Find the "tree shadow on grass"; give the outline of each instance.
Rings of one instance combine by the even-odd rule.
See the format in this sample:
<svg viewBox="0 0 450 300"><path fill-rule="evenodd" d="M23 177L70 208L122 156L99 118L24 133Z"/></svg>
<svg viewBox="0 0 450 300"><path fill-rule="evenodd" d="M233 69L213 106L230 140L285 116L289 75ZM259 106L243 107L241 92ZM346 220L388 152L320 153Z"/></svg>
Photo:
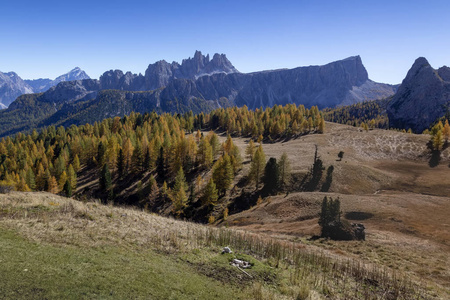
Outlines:
<svg viewBox="0 0 450 300"><path fill-rule="evenodd" d="M428 163L431 168L437 167L439 165L441 158L441 151L437 150L433 150L431 153L431 155L430 159Z"/></svg>

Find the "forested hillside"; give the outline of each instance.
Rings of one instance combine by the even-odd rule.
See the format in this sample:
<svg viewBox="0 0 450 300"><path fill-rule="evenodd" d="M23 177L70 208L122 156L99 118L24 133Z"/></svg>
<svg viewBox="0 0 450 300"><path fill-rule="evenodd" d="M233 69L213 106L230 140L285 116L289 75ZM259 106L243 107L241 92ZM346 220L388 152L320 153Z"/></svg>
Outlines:
<svg viewBox="0 0 450 300"><path fill-rule="evenodd" d="M264 140L271 141L311 133L320 133L324 131L325 122L317 107L306 109L302 106L288 105L250 111L247 107L220 109L207 114L145 114L133 113L123 118L118 117L106 119L101 122L79 126L72 125L68 128L51 126L39 132L35 130L30 134L19 133L13 137L3 138L0 143L0 184L3 189L15 189L21 191L46 191L71 196L76 190L79 197L84 194L97 197L107 201L131 204L149 208L160 207L170 203L173 215L189 217L192 212L189 206L196 202L197 209L202 209L202 217L213 208L217 200L226 193L241 167L242 158L238 148L233 143L232 136L245 136L258 141ZM80 174L99 182L95 190L77 188L77 178ZM254 145L246 155L259 156L263 167L257 166L256 185L260 180L265 161L262 157L262 149ZM125 196L120 194L129 184L137 184L137 191ZM226 141L222 145L213 130L228 134ZM198 176L201 172L209 174L203 178Z"/></svg>
<svg viewBox="0 0 450 300"><path fill-rule="evenodd" d="M387 98L385 99L368 101L357 103L352 105L335 108L327 108L323 110L323 114L326 121L349 125L357 127L389 129L389 120L386 112L386 108L391 98Z"/></svg>

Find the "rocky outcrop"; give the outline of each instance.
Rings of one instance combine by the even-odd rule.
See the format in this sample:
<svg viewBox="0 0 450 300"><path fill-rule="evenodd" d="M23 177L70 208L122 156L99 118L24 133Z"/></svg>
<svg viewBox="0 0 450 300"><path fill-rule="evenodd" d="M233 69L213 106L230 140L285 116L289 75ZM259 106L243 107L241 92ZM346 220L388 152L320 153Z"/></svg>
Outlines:
<svg viewBox="0 0 450 300"><path fill-rule="evenodd" d="M334 221L327 224L322 228L322 233L321 237L325 238L329 238L333 240L360 240L364 241L366 236L365 231L365 226L360 223L349 223L345 220L343 221Z"/></svg>
<svg viewBox="0 0 450 300"><path fill-rule="evenodd" d="M391 101L388 106L387 111L389 117L390 127L397 128L411 129L416 132L421 132L427 128L436 120L445 114L450 105L450 68L444 66L437 70L433 69L429 63L425 58L421 57L416 60Z"/></svg>

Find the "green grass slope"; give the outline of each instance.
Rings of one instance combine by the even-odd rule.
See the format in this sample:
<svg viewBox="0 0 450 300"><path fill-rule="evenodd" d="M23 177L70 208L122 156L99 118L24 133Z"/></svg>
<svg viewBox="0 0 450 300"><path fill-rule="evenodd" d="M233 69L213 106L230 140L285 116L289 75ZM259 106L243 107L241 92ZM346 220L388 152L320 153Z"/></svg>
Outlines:
<svg viewBox="0 0 450 300"><path fill-rule="evenodd" d="M207 226L165 218L134 209L108 206L93 202L81 202L45 193L14 193L0 195L0 298L12 299L130 299L367 299L404 299L420 299L434 297L424 287L395 272L336 255L301 243L294 243L243 231ZM249 261L253 267L244 271L230 265L230 261L235 258ZM235 251L231 254L220 254L222 247L228 245Z"/></svg>

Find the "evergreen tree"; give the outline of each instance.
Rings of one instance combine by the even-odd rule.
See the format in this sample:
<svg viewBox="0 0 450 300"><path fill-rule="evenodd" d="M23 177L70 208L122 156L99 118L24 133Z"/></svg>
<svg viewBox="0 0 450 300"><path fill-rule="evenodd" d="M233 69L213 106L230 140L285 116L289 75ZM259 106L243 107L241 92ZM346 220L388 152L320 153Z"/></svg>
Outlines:
<svg viewBox="0 0 450 300"><path fill-rule="evenodd" d="M166 176L166 169L165 164L164 151L163 147L160 147L159 155L157 159L157 171L160 182L161 181L165 180Z"/></svg>
<svg viewBox="0 0 450 300"><path fill-rule="evenodd" d="M123 177L124 176L125 166L125 162L124 158L123 151L124 150L120 149L118 154L117 163L117 169L118 177L119 179Z"/></svg>
<svg viewBox="0 0 450 300"><path fill-rule="evenodd" d="M70 183L68 179L64 184L63 191L66 197L72 197L72 188Z"/></svg>
<svg viewBox="0 0 450 300"><path fill-rule="evenodd" d="M286 153L287 152L283 152L282 156L281 156L278 164L279 176L280 180L279 181L280 187L281 189L285 189L290 183L291 177L291 169L290 162Z"/></svg>
<svg viewBox="0 0 450 300"><path fill-rule="evenodd" d="M76 173L77 172L80 170L80 161L78 155L75 155L73 162L73 167Z"/></svg>
<svg viewBox="0 0 450 300"><path fill-rule="evenodd" d="M97 151L97 155L96 159L98 164L99 169L100 168L104 165L105 161L106 147L101 140L100 143L98 145Z"/></svg>
<svg viewBox="0 0 450 300"><path fill-rule="evenodd" d="M147 147L145 152L143 168L142 171L150 171L151 167L151 157L149 148Z"/></svg>
<svg viewBox="0 0 450 300"><path fill-rule="evenodd" d="M134 150L134 148L129 138L126 138L122 148L123 150L124 161L124 165L125 175L127 175L130 170L132 163L132 157Z"/></svg>
<svg viewBox="0 0 450 300"><path fill-rule="evenodd" d="M260 145L256 151L254 155L253 161L251 162L249 176L255 183L256 189L258 189L265 166L265 155L261 145Z"/></svg>
<svg viewBox="0 0 450 300"><path fill-rule="evenodd" d="M323 163L319 155L318 154L318 148L316 144L315 148L315 152L313 165L308 175L310 177L308 183L307 181L306 190L309 191L314 191L318 186L322 178L324 167L323 168Z"/></svg>
<svg viewBox="0 0 450 300"><path fill-rule="evenodd" d="M331 218L329 209L328 200L327 196L325 196L322 201L321 207L321 211L319 217L319 222L318 220L319 225L323 228L326 224L328 224Z"/></svg>
<svg viewBox="0 0 450 300"><path fill-rule="evenodd" d="M442 135L442 131L441 130L436 133L436 134L433 138L432 145L433 143L433 149L438 151L442 150L442 149L444 143Z"/></svg>
<svg viewBox="0 0 450 300"><path fill-rule="evenodd" d="M42 191L42 190L46 190L45 185L46 187L46 181L44 168L42 164L43 163L39 163L37 176L36 177L36 189Z"/></svg>
<svg viewBox="0 0 450 300"><path fill-rule="evenodd" d="M276 194L276 193L279 188L279 180L280 178L279 167L277 163L276 158L271 157L268 161L265 167L264 174L263 178L264 188L269 194Z"/></svg>
<svg viewBox="0 0 450 300"><path fill-rule="evenodd" d="M209 142L212 148L213 156L213 157L217 155L219 151L220 147L220 145L218 137L214 132L210 132L209 137Z"/></svg>
<svg viewBox="0 0 450 300"><path fill-rule="evenodd" d="M204 204L209 205L215 205L218 199L218 191L214 182L213 178L211 178L208 182L204 189L203 193L203 197L202 199Z"/></svg>
<svg viewBox="0 0 450 300"><path fill-rule="evenodd" d="M164 181L162 186L160 190L160 195L161 199L162 199L166 200L169 195L169 189L168 189L166 181Z"/></svg>
<svg viewBox="0 0 450 300"><path fill-rule="evenodd" d="M329 226L330 223L335 222L339 223L340 221L340 217L341 213L340 208L340 201L338 197L335 201L330 197L329 199L325 196L322 202L320 215L319 216L319 224L322 228L322 231L325 227Z"/></svg>
<svg viewBox="0 0 450 300"><path fill-rule="evenodd" d="M64 159L62 155L59 155L56 161L55 160L54 171L55 177L59 179L64 171L66 170L66 164Z"/></svg>
<svg viewBox="0 0 450 300"><path fill-rule="evenodd" d="M29 167L26 173L26 183L31 190L35 190L36 188L35 176L33 170L30 168Z"/></svg>
<svg viewBox="0 0 450 300"><path fill-rule="evenodd" d="M77 186L77 176L71 163L68 168L67 176L72 188L72 190L75 190Z"/></svg>
<svg viewBox="0 0 450 300"><path fill-rule="evenodd" d="M212 165L213 159L213 149L210 144L210 143L207 138L201 138L199 144L198 148L199 162L201 165L207 169Z"/></svg>
<svg viewBox="0 0 450 300"><path fill-rule="evenodd" d="M151 205L155 203L158 197L159 191L159 189L155 179L153 175L150 178L149 184L150 188L150 193L148 197L149 202Z"/></svg>
<svg viewBox="0 0 450 300"><path fill-rule="evenodd" d="M325 120L322 118L320 118L320 120L318 128L318 132L320 133L324 133L325 127Z"/></svg>
<svg viewBox="0 0 450 300"><path fill-rule="evenodd" d="M100 190L104 193L106 197L105 198L110 200L113 199L113 191L111 174L108 165L105 163L102 168L100 174L99 180L99 184Z"/></svg>
<svg viewBox="0 0 450 300"><path fill-rule="evenodd" d="M175 179L175 183L173 189L171 193L171 196L173 204L173 211L176 215L180 216L183 212L183 211L186 206L188 198L186 194L188 189L184 173L182 168L180 167Z"/></svg>
<svg viewBox="0 0 450 300"><path fill-rule="evenodd" d="M24 178L20 178L17 183L16 186L16 190L18 191L27 192L31 191Z"/></svg>
<svg viewBox="0 0 450 300"><path fill-rule="evenodd" d="M48 187L47 191L54 194L58 193L58 185L55 177L54 176L50 176L48 182Z"/></svg>
<svg viewBox="0 0 450 300"><path fill-rule="evenodd" d="M195 202L196 196L194 184L190 184L189 187L189 197L187 203L187 205L190 205Z"/></svg>
<svg viewBox="0 0 450 300"><path fill-rule="evenodd" d="M137 184L137 193L138 201L141 203L144 199L145 197L143 184L141 180L139 180Z"/></svg>
<svg viewBox="0 0 450 300"><path fill-rule="evenodd" d="M226 154L220 158L215 164L213 168L213 180L220 194L225 195L226 191L230 186L233 181L234 177L233 169L230 161L230 157Z"/></svg>
<svg viewBox="0 0 450 300"><path fill-rule="evenodd" d="M49 185L51 184L50 183L54 184L52 183L54 182L50 182L52 178L51 174L49 169L48 168L45 170L44 177L44 189L45 191L49 191L54 187ZM55 184L57 187L57 183L55 178Z"/></svg>
<svg viewBox="0 0 450 300"><path fill-rule="evenodd" d="M101 191L106 192L108 192L110 188L111 190L112 185L111 172L110 174L109 168L107 164L104 164L101 170L99 180L99 186Z"/></svg>
<svg viewBox="0 0 450 300"><path fill-rule="evenodd" d="M252 139L251 138L246 149L246 154L249 158L251 162L253 160L254 150L254 143Z"/></svg>
<svg viewBox="0 0 450 300"><path fill-rule="evenodd" d="M442 132L445 142L445 144L446 142L447 144L450 139L450 127L449 122L447 119L445 122L444 128L443 126Z"/></svg>
<svg viewBox="0 0 450 300"><path fill-rule="evenodd" d="M68 179L67 173L64 171L59 180L58 183L59 190L63 190L65 184Z"/></svg>
<svg viewBox="0 0 450 300"><path fill-rule="evenodd" d="M143 156L141 144L139 142L135 145L137 146L134 148L131 160L133 169L133 172L137 174L138 173L143 171L144 163L144 156Z"/></svg>

